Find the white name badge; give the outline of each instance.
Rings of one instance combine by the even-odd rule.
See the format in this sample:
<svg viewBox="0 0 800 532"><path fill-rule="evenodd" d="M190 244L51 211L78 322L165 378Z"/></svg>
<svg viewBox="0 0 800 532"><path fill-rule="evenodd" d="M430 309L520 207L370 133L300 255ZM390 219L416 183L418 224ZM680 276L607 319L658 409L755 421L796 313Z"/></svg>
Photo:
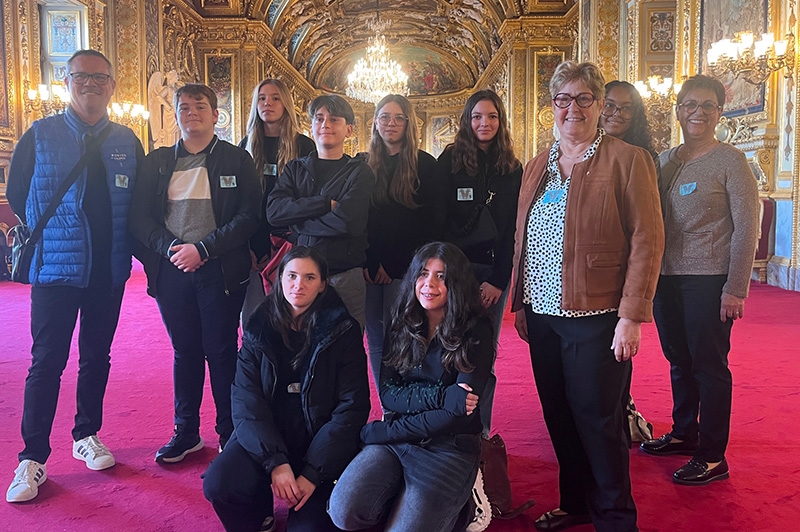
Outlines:
<svg viewBox="0 0 800 532"><path fill-rule="evenodd" d="M220 188L236 188L237 186L236 176L234 175L227 176L221 175L220 178Z"/></svg>
<svg viewBox="0 0 800 532"><path fill-rule="evenodd" d="M300 393L301 391L301 383L292 383L287 386L287 392L290 393Z"/></svg>
<svg viewBox="0 0 800 532"><path fill-rule="evenodd" d="M123 188L127 189L129 184L129 177L126 175L120 174L116 174L115 177L115 183L117 188Z"/></svg>
<svg viewBox="0 0 800 532"><path fill-rule="evenodd" d="M457 188L457 201L471 201L474 199L474 195L473 188Z"/></svg>

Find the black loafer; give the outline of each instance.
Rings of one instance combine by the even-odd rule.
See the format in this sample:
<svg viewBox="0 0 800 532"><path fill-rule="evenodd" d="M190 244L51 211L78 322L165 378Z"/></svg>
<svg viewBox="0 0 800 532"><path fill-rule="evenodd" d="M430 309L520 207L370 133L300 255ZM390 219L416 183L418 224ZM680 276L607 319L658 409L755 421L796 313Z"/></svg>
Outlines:
<svg viewBox="0 0 800 532"><path fill-rule="evenodd" d="M645 441L640 444L640 450L648 454L659 456L663 456L677 454L692 456L698 447L698 441L690 441L674 442L671 433L666 433L659 438Z"/></svg>
<svg viewBox="0 0 800 532"><path fill-rule="evenodd" d="M540 531L549 531L554 532L564 530L579 525L592 524L591 517L587 514L562 514L555 514L549 511L538 518L534 523L535 528Z"/></svg>
<svg viewBox="0 0 800 532"><path fill-rule="evenodd" d="M716 480L721 480L729 478L729 468L725 458L719 464L713 468L709 469L707 463L697 459L693 459L683 466L674 472L673 477L674 482L684 485L704 485Z"/></svg>

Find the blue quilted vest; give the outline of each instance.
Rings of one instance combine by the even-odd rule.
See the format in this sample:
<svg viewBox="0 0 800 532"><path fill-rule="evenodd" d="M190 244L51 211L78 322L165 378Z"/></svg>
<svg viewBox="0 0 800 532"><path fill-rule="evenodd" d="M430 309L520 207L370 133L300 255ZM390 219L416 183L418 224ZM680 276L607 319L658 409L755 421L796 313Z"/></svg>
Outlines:
<svg viewBox="0 0 800 532"><path fill-rule="evenodd" d="M136 157L138 140L129 128L107 121L105 117L93 126L88 126L69 108L66 113L36 121L33 126L36 142L35 166L26 207L27 222L33 229L62 182L77 163L85 150L84 137L87 133L98 134L106 125L112 129L101 147L102 160L106 169L108 187L111 199L113 232L111 254L111 279L114 286L123 285L130 275L132 241L127 229L127 219L132 194L136 179ZM83 288L88 286L92 259L88 220L82 208L86 185L86 169L67 191L60 205L45 227L33 258L29 278L32 285L57 285Z"/></svg>

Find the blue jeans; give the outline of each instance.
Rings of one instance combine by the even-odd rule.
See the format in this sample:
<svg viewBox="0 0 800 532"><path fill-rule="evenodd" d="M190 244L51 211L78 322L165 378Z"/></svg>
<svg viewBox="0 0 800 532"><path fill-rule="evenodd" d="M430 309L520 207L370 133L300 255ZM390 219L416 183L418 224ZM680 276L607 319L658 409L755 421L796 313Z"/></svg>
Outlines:
<svg viewBox="0 0 800 532"><path fill-rule="evenodd" d="M453 434L434 438L422 443L400 443L365 446L344 471L331 494L328 511L334 523L343 530L361 530L385 521L385 532L415 532L422 529L440 532L452 531L461 510L469 499L478 469L480 453L480 435Z"/></svg>
<svg viewBox="0 0 800 532"><path fill-rule="evenodd" d="M366 285L366 330L368 345L369 362L373 375L376 388L380 388L380 371L383 352L383 345L386 327L391 321L391 309L397 297L402 279L394 279L390 284L378 284Z"/></svg>
<svg viewBox="0 0 800 532"><path fill-rule="evenodd" d="M273 515L273 494L271 488L271 476L239 443L234 435L219 456L213 460L204 476L203 487L205 497L209 500L227 532L257 532L265 517ZM334 532L340 530L334 526L326 512L326 504L334 483L328 482L319 485L306 503L299 511L289 510L286 530L293 532ZM292 465L295 475L302 467L302 460Z"/></svg>
<svg viewBox="0 0 800 532"><path fill-rule="evenodd" d="M72 335L80 312L79 345L79 364L77 386L77 409L72 436L75 441L97 433L102 425L103 403L110 367L110 348L117 326L124 289L123 285L116 287L98 288L91 286L84 288L61 286L31 286L31 331L33 339L31 365L25 384L21 432L25 447L19 455L19 460L31 459L44 464L51 451L49 440L58 400L61 378L69 357Z"/></svg>
<svg viewBox="0 0 800 532"><path fill-rule="evenodd" d="M483 426L483 435L490 436L493 402L497 384L497 380L494 371L494 365L498 351L496 349L492 363L492 369L483 392L480 396L480 415ZM495 345L498 345L503 316L508 300L510 289L510 279L497 302L489 306L487 310L492 319L494 327L494 337ZM488 265L472 263L473 272L479 284L485 281L492 271L492 266Z"/></svg>
<svg viewBox="0 0 800 532"><path fill-rule="evenodd" d="M174 350L174 361L175 425L190 433L199 433L200 411L205 380L205 364L208 363L212 392L216 408L216 432L226 441L233 431L231 412L231 387L235 374L237 361L239 316L245 294L244 288L227 295L219 260L211 260L195 272L185 274L164 258L160 266L157 282L157 302Z"/></svg>
<svg viewBox="0 0 800 532"><path fill-rule="evenodd" d="M670 365L673 401L673 436L686 441L700 441L694 458L707 462L718 462L724 458L729 437L732 395L732 376L728 366L728 357L733 320L719 321L722 288L727 280L727 275L706 276L702 275L668 276L661 275L654 302L654 316L663 352Z"/></svg>

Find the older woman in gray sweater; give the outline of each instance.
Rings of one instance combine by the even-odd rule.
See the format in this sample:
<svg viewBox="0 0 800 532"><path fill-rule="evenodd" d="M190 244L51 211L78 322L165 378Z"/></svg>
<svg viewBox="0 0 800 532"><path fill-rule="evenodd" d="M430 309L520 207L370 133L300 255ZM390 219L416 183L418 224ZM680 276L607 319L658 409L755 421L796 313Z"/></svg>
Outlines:
<svg viewBox="0 0 800 532"><path fill-rule="evenodd" d="M725 99L724 88L718 80L698 74L686 81L678 95L677 115L685 140L684 144L660 154L662 173L659 185L665 226L666 245L654 306L654 315L663 351L670 364L673 398L673 424L671 432L641 444L641 450L652 455L685 454L693 458L673 474L673 480L679 484L697 485L728 478L729 471L725 456L730 426L732 379L727 361L732 323L743 316L758 233L759 207L757 184L742 151L716 140L715 130Z"/></svg>

